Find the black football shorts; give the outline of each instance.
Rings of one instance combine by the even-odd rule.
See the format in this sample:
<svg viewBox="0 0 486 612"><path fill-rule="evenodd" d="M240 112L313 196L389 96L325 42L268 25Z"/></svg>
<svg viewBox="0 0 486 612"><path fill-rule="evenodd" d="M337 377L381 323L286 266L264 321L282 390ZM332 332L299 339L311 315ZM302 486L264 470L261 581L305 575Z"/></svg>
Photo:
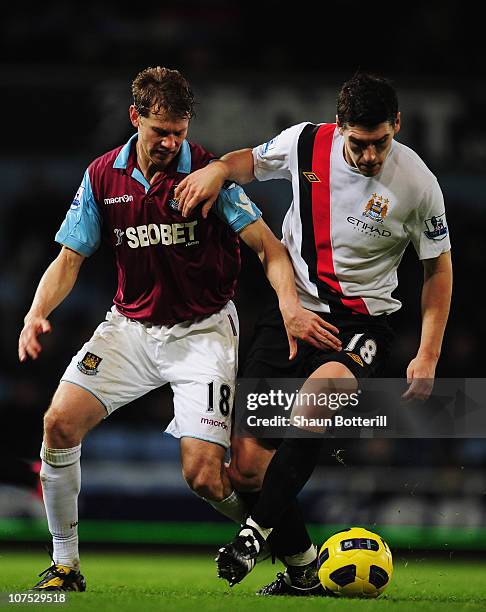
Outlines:
<svg viewBox="0 0 486 612"><path fill-rule="evenodd" d="M320 366L331 361L343 363L358 378L383 376L391 353L394 335L385 315L377 316L346 314L318 313L323 319L337 327L340 331L338 336L342 343L342 351L329 351L318 349L299 339L297 356L289 362L289 347L283 319L276 303L264 310L256 325L253 339L240 376L247 378L307 378Z"/></svg>

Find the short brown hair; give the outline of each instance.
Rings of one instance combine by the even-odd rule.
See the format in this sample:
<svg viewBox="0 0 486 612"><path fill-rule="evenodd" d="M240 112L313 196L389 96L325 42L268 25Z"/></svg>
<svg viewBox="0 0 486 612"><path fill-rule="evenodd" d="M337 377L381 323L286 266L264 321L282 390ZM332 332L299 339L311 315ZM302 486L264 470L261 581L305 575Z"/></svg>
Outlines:
<svg viewBox="0 0 486 612"><path fill-rule="evenodd" d="M175 118L190 119L194 114L194 95L186 79L178 71L158 66L146 68L137 75L132 84L133 103L138 113L146 118L151 110L156 114L162 111Z"/></svg>

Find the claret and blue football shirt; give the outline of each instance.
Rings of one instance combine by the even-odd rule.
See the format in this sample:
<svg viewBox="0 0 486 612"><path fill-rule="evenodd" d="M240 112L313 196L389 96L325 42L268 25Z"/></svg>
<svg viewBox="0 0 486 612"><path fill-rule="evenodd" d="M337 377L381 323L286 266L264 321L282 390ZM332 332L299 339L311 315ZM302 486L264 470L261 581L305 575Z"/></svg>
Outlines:
<svg viewBox="0 0 486 612"><path fill-rule="evenodd" d="M240 257L237 233L260 217L261 213L240 187L234 184L222 191L206 220L198 210L189 218L181 217L174 197L174 189L187 174L205 166L214 157L199 145L184 141L177 158L149 184L136 164L136 133L126 144L94 160L87 169L65 219L55 237L56 241L87 257L95 252L104 238L114 250L118 275L118 286L114 301L117 310L127 317L163 325L170 325L217 312L232 298L240 265Z"/></svg>

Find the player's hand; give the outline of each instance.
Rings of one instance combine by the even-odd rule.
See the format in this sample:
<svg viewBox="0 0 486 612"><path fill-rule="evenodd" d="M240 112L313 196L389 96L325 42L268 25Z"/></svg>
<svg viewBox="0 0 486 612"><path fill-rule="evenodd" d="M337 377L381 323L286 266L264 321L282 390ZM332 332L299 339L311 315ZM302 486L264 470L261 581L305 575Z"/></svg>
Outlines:
<svg viewBox="0 0 486 612"><path fill-rule="evenodd" d="M407 369L407 383L409 387L402 396L403 401L419 400L424 402L429 398L433 388L437 359L430 357L425 357L417 355L410 363Z"/></svg>
<svg viewBox="0 0 486 612"><path fill-rule="evenodd" d="M19 337L18 351L19 361L24 362L29 357L35 360L38 356L42 349L42 347L38 339L41 334L50 333L51 329L51 325L48 320L40 316L35 315L26 317L24 326Z"/></svg>
<svg viewBox="0 0 486 612"><path fill-rule="evenodd" d="M290 348L289 360L294 359L297 353L297 339L300 339L321 350L336 351L340 351L342 347L341 342L336 336L339 332L338 328L327 322L318 315L304 308L300 304L291 308L285 307L280 307L286 330Z"/></svg>
<svg viewBox="0 0 486 612"><path fill-rule="evenodd" d="M216 200L223 185L226 179L223 162L215 161L207 166L190 174L184 179L181 182L175 190L174 195L179 207L179 211L183 217L189 217L198 205L204 202L201 210L202 218L206 218L212 206Z"/></svg>

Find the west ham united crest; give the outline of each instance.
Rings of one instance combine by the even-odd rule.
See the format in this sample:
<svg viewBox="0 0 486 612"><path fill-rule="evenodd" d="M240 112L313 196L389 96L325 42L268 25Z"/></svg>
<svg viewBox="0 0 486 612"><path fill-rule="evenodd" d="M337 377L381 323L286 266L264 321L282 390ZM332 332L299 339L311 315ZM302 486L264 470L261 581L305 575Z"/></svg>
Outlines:
<svg viewBox="0 0 486 612"><path fill-rule="evenodd" d="M177 199L175 198L174 193L175 190L178 186L178 184L174 184L169 193L168 203L169 207L178 212L179 210L179 203Z"/></svg>
<svg viewBox="0 0 486 612"><path fill-rule="evenodd" d="M388 199L377 195L375 192L368 201L362 214L367 217L379 223L383 223L388 211L389 201Z"/></svg>
<svg viewBox="0 0 486 612"><path fill-rule="evenodd" d="M77 364L78 369L83 373L87 375L96 375L98 372L98 367L102 360L102 358L94 354L87 352L83 359Z"/></svg>

